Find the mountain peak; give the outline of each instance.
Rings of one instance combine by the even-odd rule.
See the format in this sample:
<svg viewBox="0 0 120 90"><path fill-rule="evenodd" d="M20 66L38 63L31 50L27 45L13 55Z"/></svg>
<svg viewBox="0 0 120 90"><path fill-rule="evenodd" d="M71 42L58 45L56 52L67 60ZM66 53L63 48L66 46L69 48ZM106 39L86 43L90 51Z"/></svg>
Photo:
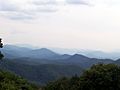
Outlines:
<svg viewBox="0 0 120 90"><path fill-rule="evenodd" d="M52 51L46 48L42 48L39 50L46 51Z"/></svg>
<svg viewBox="0 0 120 90"><path fill-rule="evenodd" d="M42 49L38 49L32 50L39 53L52 53L57 54L51 50L50 50L46 48L40 48Z"/></svg>
<svg viewBox="0 0 120 90"><path fill-rule="evenodd" d="M77 61L78 62L82 60L83 61L87 61L85 60L91 59L83 55L77 54L75 54L68 59L70 61Z"/></svg>
<svg viewBox="0 0 120 90"><path fill-rule="evenodd" d="M78 58L89 58L85 56L80 54L75 54L71 57Z"/></svg>

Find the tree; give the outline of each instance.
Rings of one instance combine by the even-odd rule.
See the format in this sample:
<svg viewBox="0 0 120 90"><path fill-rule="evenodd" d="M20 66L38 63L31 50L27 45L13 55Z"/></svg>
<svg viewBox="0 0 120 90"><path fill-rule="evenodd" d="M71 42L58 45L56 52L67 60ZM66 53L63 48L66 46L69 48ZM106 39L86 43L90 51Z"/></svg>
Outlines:
<svg viewBox="0 0 120 90"><path fill-rule="evenodd" d="M1 37L0 40L0 48L3 48L3 45Z"/></svg>
<svg viewBox="0 0 120 90"><path fill-rule="evenodd" d="M3 48L3 45L1 37L0 40L0 48ZM0 61L4 56L1 52L0 50Z"/></svg>
<svg viewBox="0 0 120 90"><path fill-rule="evenodd" d="M99 65L94 65L88 70L84 72L84 73L80 78L80 89L78 90L120 90L120 67L114 64L97 64Z"/></svg>
<svg viewBox="0 0 120 90"><path fill-rule="evenodd" d="M86 70L82 75L83 76L77 77L79 76L75 76L69 79L61 79L54 82L53 83L49 83L45 88L45 90L120 90L120 67L114 64L96 64L98 65L93 65L90 69Z"/></svg>
<svg viewBox="0 0 120 90"><path fill-rule="evenodd" d="M26 80L21 77L14 74L10 72L3 70L0 69L0 90L38 90L38 87L35 85L30 83Z"/></svg>
<svg viewBox="0 0 120 90"><path fill-rule="evenodd" d="M54 82L50 82L43 90L69 90L69 79L65 77L62 78Z"/></svg>

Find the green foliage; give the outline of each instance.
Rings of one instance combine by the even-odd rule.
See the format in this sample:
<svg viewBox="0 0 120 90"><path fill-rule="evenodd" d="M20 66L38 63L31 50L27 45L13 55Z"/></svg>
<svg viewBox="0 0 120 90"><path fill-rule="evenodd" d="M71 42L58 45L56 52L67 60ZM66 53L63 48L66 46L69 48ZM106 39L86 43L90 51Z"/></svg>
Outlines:
<svg viewBox="0 0 120 90"><path fill-rule="evenodd" d="M0 61L4 56L0 51Z"/></svg>
<svg viewBox="0 0 120 90"><path fill-rule="evenodd" d="M18 61L11 59L12 60L8 59L4 59L0 64L0 68L3 70L6 70L11 71L25 78L30 81L39 85L44 85L49 82L52 81L53 81L65 76L66 77L71 77L75 74L80 75L83 71L83 69L81 67L73 65L66 65L62 64L64 65L56 64L39 64L37 65L32 63L26 64L26 62L21 60L22 59L17 59Z"/></svg>
<svg viewBox="0 0 120 90"><path fill-rule="evenodd" d="M80 78L79 77L75 75L76 76L74 76L70 79L65 77L58 80L54 82L49 82L51 83L47 84L46 88L45 86L43 90L79 90Z"/></svg>
<svg viewBox="0 0 120 90"><path fill-rule="evenodd" d="M24 79L15 75L11 73L0 70L0 90L37 90L37 87L29 83Z"/></svg>
<svg viewBox="0 0 120 90"><path fill-rule="evenodd" d="M0 48L3 48L3 45L1 37L0 40ZM0 50L0 61L4 56L1 52Z"/></svg>
<svg viewBox="0 0 120 90"><path fill-rule="evenodd" d="M106 64L108 65L102 64L97 64L99 65L94 65L90 68L92 69L87 70L80 79L81 82L80 83L81 90L120 90L120 67L114 64Z"/></svg>
<svg viewBox="0 0 120 90"><path fill-rule="evenodd" d="M68 78L64 78L48 84L44 89L47 90L120 90L120 67L114 64L100 64L96 65L93 65L90 69L85 71L81 77L79 77L75 76L69 79Z"/></svg>
<svg viewBox="0 0 120 90"><path fill-rule="evenodd" d="M63 78L62 78L54 82L49 83L44 89L47 90L68 90L69 88L69 79L65 77Z"/></svg>
<svg viewBox="0 0 120 90"><path fill-rule="evenodd" d="M1 37L0 40L0 48L3 48L3 45Z"/></svg>

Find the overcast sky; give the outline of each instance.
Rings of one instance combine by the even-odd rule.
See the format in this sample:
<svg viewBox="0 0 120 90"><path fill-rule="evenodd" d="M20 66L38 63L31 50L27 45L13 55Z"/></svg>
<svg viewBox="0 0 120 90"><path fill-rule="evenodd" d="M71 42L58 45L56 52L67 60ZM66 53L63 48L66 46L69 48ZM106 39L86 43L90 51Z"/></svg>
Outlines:
<svg viewBox="0 0 120 90"><path fill-rule="evenodd" d="M0 35L3 39L5 44L28 44L41 47L51 47L70 48L89 49L93 50L112 51L116 50L120 50L120 0L0 0Z"/></svg>

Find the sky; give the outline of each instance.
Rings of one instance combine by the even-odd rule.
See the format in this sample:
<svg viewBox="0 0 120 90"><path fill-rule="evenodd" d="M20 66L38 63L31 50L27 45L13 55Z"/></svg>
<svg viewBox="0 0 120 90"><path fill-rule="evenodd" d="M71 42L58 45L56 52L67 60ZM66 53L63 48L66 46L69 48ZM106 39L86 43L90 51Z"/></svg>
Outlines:
<svg viewBox="0 0 120 90"><path fill-rule="evenodd" d="M67 48L72 49L70 48L81 49L99 50L106 51L111 51L120 50L120 9L120 0L0 0L0 37L4 39L3 40L4 44L24 44L42 47L52 47Z"/></svg>

